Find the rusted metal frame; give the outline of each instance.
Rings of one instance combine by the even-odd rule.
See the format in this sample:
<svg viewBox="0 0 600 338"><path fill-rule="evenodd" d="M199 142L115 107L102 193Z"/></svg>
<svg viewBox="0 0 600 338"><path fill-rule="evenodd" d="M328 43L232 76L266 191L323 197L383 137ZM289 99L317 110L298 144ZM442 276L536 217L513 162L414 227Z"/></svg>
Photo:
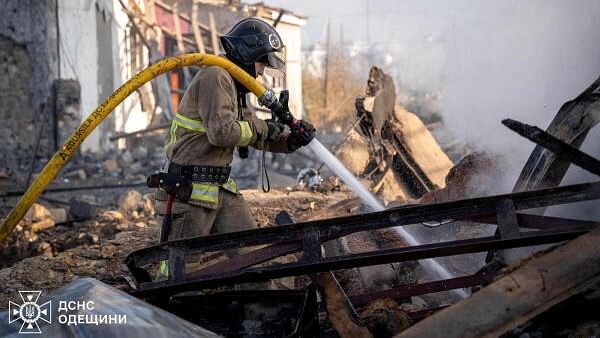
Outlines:
<svg viewBox="0 0 600 338"><path fill-rule="evenodd" d="M138 285L138 290L132 291L133 295L143 298L147 297L166 296L180 292L233 284L238 284L291 276L366 266L447 256L486 251L553 243L569 240L588 232L593 227L577 227L564 229L560 228L523 233L520 237L504 239L493 236L475 239L446 242L395 249L380 250L371 252L324 258L318 262L299 262L275 265L266 267L251 268L209 276L203 276L197 280L193 274L188 275L183 282L170 282L142 283Z"/></svg>
<svg viewBox="0 0 600 338"><path fill-rule="evenodd" d="M472 275L443 280L424 283L417 283L401 286L397 288L386 290L351 296L349 296L354 306L363 306L374 300L386 298L397 300L431 293L447 291L455 289L464 288L488 284L493 281L495 274L485 274L481 273Z"/></svg>
<svg viewBox="0 0 600 338"><path fill-rule="evenodd" d="M600 175L600 160L597 159L583 152L578 149L535 126L530 125L511 119L505 119L501 122L510 129L540 146L545 148L553 153L558 157L568 161L596 175Z"/></svg>
<svg viewBox="0 0 600 338"><path fill-rule="evenodd" d="M501 238L510 238L519 237L520 233L518 220L516 214L514 203L511 199L507 198L502 200L497 204L496 211L496 215L499 232Z"/></svg>
<svg viewBox="0 0 600 338"><path fill-rule="evenodd" d="M284 243L277 243L264 248L253 251L249 253L233 257L227 260L221 261L197 271L193 274L197 277L207 276L228 271L233 271L257 264L265 262L277 257L297 252L301 250L303 246L301 242L286 242Z"/></svg>
<svg viewBox="0 0 600 338"><path fill-rule="evenodd" d="M520 236L520 230L515 208L513 201L509 199L500 200L496 207L496 213L497 225L496 233L502 238L515 238ZM508 250L503 250L499 252L489 251L485 261L488 262L493 257L498 257L503 262L508 262L509 252Z"/></svg>
<svg viewBox="0 0 600 338"><path fill-rule="evenodd" d="M300 241L292 242L276 243L260 249L222 261L216 263L199 270L194 273L194 278L233 271L268 261L277 257L301 251L304 247L304 254L306 257L306 249ZM554 217L542 216L523 214L517 214L520 226L541 229L549 229L554 227L581 226L595 227L600 226L600 222L596 222L584 221ZM480 217L472 217L471 221L475 221L485 223L495 224L497 217L493 214ZM139 282L147 281L138 279Z"/></svg>
<svg viewBox="0 0 600 338"><path fill-rule="evenodd" d="M311 274L310 277L313 283L318 286L322 301L324 302L328 317L340 337L373 338L372 334L364 327L361 325L359 317L352 303L332 272L329 271L316 274ZM323 257L322 251L321 240L319 233L316 229L309 229L302 240L302 249L303 253L300 262L312 263L320 261ZM277 225L294 224L294 218L286 212L280 212L276 217Z"/></svg>
<svg viewBox="0 0 600 338"><path fill-rule="evenodd" d="M297 241L272 244L264 248L260 249L222 261L216 263L199 270L194 273L194 278L233 271L268 261L277 257L297 252L303 250L303 243ZM579 226L597 227L600 226L600 222L585 221L554 217L523 214L517 214L519 224L523 227L538 229L549 229L558 227ZM493 224L497 223L495 214L489 214L461 220ZM150 281L149 275L143 273L136 280L140 282ZM462 287L473 286L471 285L466 285Z"/></svg>
<svg viewBox="0 0 600 338"><path fill-rule="evenodd" d="M321 247L321 240L319 231L316 229L309 229L305 235L302 241L302 250L303 254L300 260L308 263L321 261L323 257Z"/></svg>
<svg viewBox="0 0 600 338"><path fill-rule="evenodd" d="M169 282L180 282L185 280L185 264L186 256L184 251L178 248L169 248L169 261L168 259Z"/></svg>
<svg viewBox="0 0 600 338"><path fill-rule="evenodd" d="M289 242L272 244L267 247L234 257L228 260L221 261L197 271L198 275L207 275L235 270L262 263L280 256L300 251L304 246L298 241L294 242ZM597 227L600 226L600 222L585 221L579 220L555 217L533 215L518 213L516 214L520 227L536 229L549 229L558 227L581 226ZM490 214L460 219L463 221L470 221L489 224L497 224L496 214Z"/></svg>
<svg viewBox="0 0 600 338"><path fill-rule="evenodd" d="M543 216L521 213L516 213L518 223L521 228L542 229L550 229L555 227L576 226L600 226L600 222L587 221L574 219L547 216ZM489 224L497 224L497 218L495 214L491 213L491 214L472 216L458 219L461 221L466 221Z"/></svg>
<svg viewBox="0 0 600 338"><path fill-rule="evenodd" d="M267 247L260 249L223 261L214 264L197 271L198 276L231 271L262 263L280 256L297 252L303 249L303 245L298 241L294 242L288 242L272 244ZM600 226L600 222L583 221L572 219L516 213L517 217L520 226L523 227L537 229L549 229L558 227L581 226L596 227ZM461 220L493 224L497 222L495 214L488 214Z"/></svg>
<svg viewBox="0 0 600 338"><path fill-rule="evenodd" d="M596 182L525 192L464 200L428 205L409 206L376 212L330 219L285 225L273 227L170 241L166 244L170 247L178 247L187 253L196 253L280 242L299 241L303 239L308 229L314 229L319 232L319 237L323 242L356 232L412 224L427 221L442 219L457 219L480 215L488 215L496 212L496 206L499 201L509 198L513 201L516 210L534 208L551 205L569 203L600 198L600 182ZM155 262L167 258L168 252L165 245L161 246L157 245L133 252L126 259L128 266L139 266Z"/></svg>

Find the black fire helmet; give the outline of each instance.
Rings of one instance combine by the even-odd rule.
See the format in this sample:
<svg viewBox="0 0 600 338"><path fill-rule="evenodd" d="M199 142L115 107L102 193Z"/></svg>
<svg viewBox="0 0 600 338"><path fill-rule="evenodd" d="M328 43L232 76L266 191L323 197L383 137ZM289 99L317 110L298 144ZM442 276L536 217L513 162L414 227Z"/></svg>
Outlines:
<svg viewBox="0 0 600 338"><path fill-rule="evenodd" d="M265 64L266 68L265 72L269 75L276 77L280 77L285 76L285 61L281 56L285 51L283 43L275 28L260 19L254 18L245 18L237 23L228 33L222 35L220 39L227 56L230 60L242 68L252 76L256 77L255 62L261 62Z"/></svg>

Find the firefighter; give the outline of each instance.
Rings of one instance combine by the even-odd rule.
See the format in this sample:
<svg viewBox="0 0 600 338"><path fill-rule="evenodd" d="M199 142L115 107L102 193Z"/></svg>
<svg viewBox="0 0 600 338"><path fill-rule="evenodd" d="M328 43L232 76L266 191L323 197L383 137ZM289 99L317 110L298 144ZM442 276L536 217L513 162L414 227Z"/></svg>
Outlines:
<svg viewBox="0 0 600 338"><path fill-rule="evenodd" d="M167 236L170 240L257 228L249 208L240 194L234 180L229 176L235 147L241 147L241 154L249 146L273 152L289 153L309 143L315 137L315 129L310 123L300 120L297 128L291 129L278 122L262 120L254 116L243 114L247 89L235 80L222 67L212 66L203 69L194 77L182 97L178 112L172 122L165 144L165 164L162 171L186 177L192 181L192 195L186 203L175 200L172 207L172 222ZM255 18L248 18L240 21L226 34L221 37L221 42L226 52L225 57L255 77L264 73L275 76L285 76L285 63L279 55L283 50L283 42L274 28L265 22ZM167 194L159 189L156 195L159 218L165 214ZM287 91L280 96L280 102L287 108Z"/></svg>

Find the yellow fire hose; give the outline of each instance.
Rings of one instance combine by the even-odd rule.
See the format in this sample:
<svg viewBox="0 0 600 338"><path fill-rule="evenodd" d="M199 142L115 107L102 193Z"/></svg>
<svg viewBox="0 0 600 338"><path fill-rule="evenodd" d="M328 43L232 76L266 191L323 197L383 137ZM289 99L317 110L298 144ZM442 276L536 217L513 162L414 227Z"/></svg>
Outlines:
<svg viewBox="0 0 600 338"><path fill-rule="evenodd" d="M68 161L83 142L90 134L121 102L137 89L147 82L164 73L174 69L192 65L219 66L225 69L233 77L261 99L272 93L262 86L258 81L243 70L225 58L206 54L194 53L166 58L150 66L137 74L117 89L99 106L82 123L69 137L67 141L56 152L5 219L0 228L0 242L3 242L44 190Z"/></svg>

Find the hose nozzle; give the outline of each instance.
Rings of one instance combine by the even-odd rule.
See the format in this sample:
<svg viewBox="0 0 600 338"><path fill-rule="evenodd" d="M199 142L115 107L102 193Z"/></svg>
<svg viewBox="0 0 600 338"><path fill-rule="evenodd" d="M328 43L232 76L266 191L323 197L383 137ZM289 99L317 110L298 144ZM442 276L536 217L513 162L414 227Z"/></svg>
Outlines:
<svg viewBox="0 0 600 338"><path fill-rule="evenodd" d="M289 126L293 128L297 121L291 113L287 107L280 103L275 94L271 89L267 89L262 96L258 100L259 104L269 109L276 115L280 122Z"/></svg>

